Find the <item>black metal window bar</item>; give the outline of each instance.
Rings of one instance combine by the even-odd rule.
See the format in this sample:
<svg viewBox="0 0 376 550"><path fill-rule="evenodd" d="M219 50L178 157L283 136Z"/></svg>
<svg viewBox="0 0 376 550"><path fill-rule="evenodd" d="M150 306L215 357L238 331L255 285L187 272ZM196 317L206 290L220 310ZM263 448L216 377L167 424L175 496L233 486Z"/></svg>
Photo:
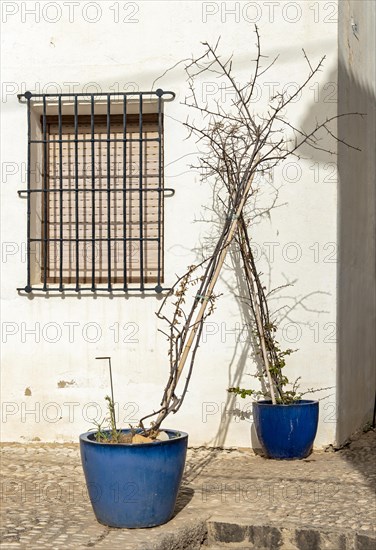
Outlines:
<svg viewBox="0 0 376 550"><path fill-rule="evenodd" d="M163 103L174 99L175 93L158 89L154 92L140 92L93 94L34 94L27 92L17 97L27 103L28 153L27 188L19 191L19 196L27 198L27 284L18 290L28 293L35 291L80 292L86 291L131 292L163 292L163 255L164 196L173 196L174 190L163 186Z"/></svg>

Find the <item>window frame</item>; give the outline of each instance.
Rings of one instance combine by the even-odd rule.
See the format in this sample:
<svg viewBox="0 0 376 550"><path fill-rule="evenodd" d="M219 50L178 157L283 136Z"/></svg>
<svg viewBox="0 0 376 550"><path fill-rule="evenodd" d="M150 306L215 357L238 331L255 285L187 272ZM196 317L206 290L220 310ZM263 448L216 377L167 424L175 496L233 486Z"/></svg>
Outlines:
<svg viewBox="0 0 376 550"><path fill-rule="evenodd" d="M175 98L174 92L158 89L154 92L139 92L88 94L34 94L27 92L18 96L20 101L26 102L27 106L28 147L27 156L27 189L19 190L19 196L27 198L27 282L24 288L16 289L28 293L37 291L65 293L69 291L97 293L103 291L110 292L162 292L169 289L163 287L164 258L163 241L163 211L164 197L174 195L174 189L164 187L163 160L163 127L164 103ZM64 283L62 273L62 253L64 240L61 233L59 239L53 239L60 242L59 283L48 281L48 247L51 240L47 234L48 202L47 198L52 192L57 193L59 189L51 191L48 187L48 155L49 151L48 118L52 116L57 117L59 130L58 141L60 170L62 163L63 134L62 130L63 116L73 116L74 126L74 142L75 204L78 205L78 151L79 117L89 113L91 124L91 134L90 139L81 140L85 143L91 143L92 161L95 157L94 152L95 142L100 140L107 149L106 162L110 162L110 145L115 141L122 142L124 154L129 141L137 141L139 150L139 239L133 238L139 242L139 285L126 279L121 283L111 281L111 242L121 239L111 239L110 228L110 201L107 207L107 224L108 230L107 239L108 261L108 271L107 284L97 283L95 272L95 263L93 254L91 286L80 282L79 262L78 258L79 244L83 239L79 238L77 206L74 224L76 233L76 274L74 283ZM143 238L144 223L143 218L143 196L149 189L143 187L143 166L148 140L157 142L158 170L157 175L158 187L150 190L156 192L158 197L157 217L157 239ZM144 272L144 241L157 240L157 265L155 285L151 287ZM143 119L148 113L157 115L158 137L153 139L143 138ZM111 116L122 115L124 123L124 133L121 139L111 139ZM107 135L105 139L94 140L95 117L104 115L107 123ZM139 124L139 134L137 139L127 139L126 126L130 115L137 115ZM114 196L115 188L111 188L110 168L108 164L107 171L107 198ZM127 192L138 191L127 188L126 168L123 175L123 197ZM62 175L60 171L60 204L62 204ZM40 226L40 235L36 234L38 222ZM127 241L123 225L123 242ZM40 246L39 254L35 253L38 242ZM38 175L42 181L42 185L38 187ZM38 110L41 124L38 131ZM96 240L92 233L92 243ZM126 256L124 243L124 259ZM93 187L93 202L95 195ZM125 277L127 272L124 266Z"/></svg>

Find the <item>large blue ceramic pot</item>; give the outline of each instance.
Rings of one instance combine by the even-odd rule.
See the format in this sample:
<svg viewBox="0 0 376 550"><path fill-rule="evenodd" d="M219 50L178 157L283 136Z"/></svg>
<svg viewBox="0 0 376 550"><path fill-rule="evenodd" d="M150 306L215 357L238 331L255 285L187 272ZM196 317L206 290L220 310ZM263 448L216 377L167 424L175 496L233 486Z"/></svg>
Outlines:
<svg viewBox="0 0 376 550"><path fill-rule="evenodd" d="M253 403L253 415L256 431L263 450L269 458L280 459L302 459L309 455L312 449L317 430L319 411L319 406L318 401L305 400L301 400L289 405L279 404L273 405L271 401L259 401Z"/></svg>
<svg viewBox="0 0 376 550"><path fill-rule="evenodd" d="M125 528L140 528L156 526L165 523L172 517L184 469L188 439L188 434L171 430L164 430L171 439L141 444L112 444L96 442L92 431L80 435L81 458L90 500L97 520L106 526ZM130 430L123 430L125 434Z"/></svg>

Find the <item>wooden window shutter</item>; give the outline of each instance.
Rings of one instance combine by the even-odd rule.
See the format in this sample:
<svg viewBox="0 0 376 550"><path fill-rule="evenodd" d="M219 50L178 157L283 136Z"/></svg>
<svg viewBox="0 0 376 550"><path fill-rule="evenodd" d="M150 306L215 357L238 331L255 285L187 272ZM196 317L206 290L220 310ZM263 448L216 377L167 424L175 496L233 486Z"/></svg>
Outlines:
<svg viewBox="0 0 376 550"><path fill-rule="evenodd" d="M124 142L123 115L111 115L109 136L106 115L96 115L92 137L91 116L78 116L78 143L75 143L75 131L74 116L62 116L62 141L60 150L58 117L47 116L48 147L48 168L47 219L44 224L48 240L47 257L43 263L47 270L47 283L59 283L62 274L62 283L77 283L77 271L79 283L108 283L109 267L111 283L163 282L163 199L161 166L158 136L158 114L143 114L142 136L139 131L139 115L126 115L126 141ZM95 274L93 279L93 264L95 268Z"/></svg>

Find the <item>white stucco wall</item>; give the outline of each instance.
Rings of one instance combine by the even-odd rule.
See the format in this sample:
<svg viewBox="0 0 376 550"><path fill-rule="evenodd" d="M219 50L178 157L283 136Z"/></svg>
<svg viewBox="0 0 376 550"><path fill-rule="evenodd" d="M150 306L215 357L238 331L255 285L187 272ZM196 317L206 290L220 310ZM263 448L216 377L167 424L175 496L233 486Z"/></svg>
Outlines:
<svg viewBox="0 0 376 550"><path fill-rule="evenodd" d="M94 91L94 84L101 90L149 90L158 77L179 61L201 51L200 41L215 42L220 34L224 54L235 53L235 67L241 79L251 72L250 60L255 59L253 24L258 23L265 55L281 57L260 84L260 96L254 107L260 109L274 89L300 82L307 76L307 64L301 52L303 46L313 63L326 54L323 70L289 112L297 125L315 124L315 118L336 113L337 81L337 2L242 2L82 2L74 9L65 2L2 2L3 79L2 96L2 324L2 439L11 440L76 441L79 433L93 426L88 420L104 409L104 396L110 392L106 363L94 360L97 355L112 355L116 397L123 425L158 407L167 376L166 342L157 329L156 310L159 303L155 296L66 296L39 296L32 298L17 295L16 288L25 286L26 202L17 196L17 189L25 188L26 148L26 108L17 101L17 92L36 91ZM302 375L302 388L333 387L316 395L323 397L317 447L335 441L336 330L337 186L335 158L305 150L305 159L298 164L290 163L274 175L274 184L279 187L279 207L257 227L254 237L255 248L264 254L265 284L270 288L292 281L294 285L283 290L274 307L295 306L281 322L281 346L299 348L289 361L288 374L292 380ZM189 431L191 445L249 446L251 439L251 422L230 413L234 409L250 410L250 401L228 399L226 388L232 384L250 385L253 369L247 342L237 342L244 320L233 290L234 278L230 260L217 290L223 292L216 313L210 320L197 359L189 393L179 414L169 419L167 425ZM177 99L166 106L165 145L166 186L176 188L176 196L165 201L165 244L166 286L197 258L194 250L207 235L208 225L196 221L210 202L210 189L199 181L198 173L188 167L195 159L195 141L186 141L186 131L181 123L188 115L182 102L188 89L181 64L153 85L176 91ZM198 91L200 96L223 93L215 79L208 79ZM28 11L33 3L40 12L39 18ZM267 188L264 199L272 196L272 189Z"/></svg>

